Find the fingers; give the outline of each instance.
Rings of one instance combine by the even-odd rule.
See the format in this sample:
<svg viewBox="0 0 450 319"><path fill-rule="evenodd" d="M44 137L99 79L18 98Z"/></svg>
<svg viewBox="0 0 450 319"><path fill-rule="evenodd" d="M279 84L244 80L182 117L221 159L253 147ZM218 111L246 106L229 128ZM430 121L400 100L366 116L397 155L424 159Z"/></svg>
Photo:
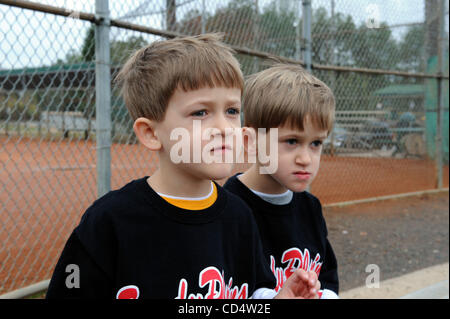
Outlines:
<svg viewBox="0 0 450 319"><path fill-rule="evenodd" d="M309 281L308 283L310 287L315 287L317 282L318 282L317 278L317 274L313 271L309 271L308 274Z"/></svg>
<svg viewBox="0 0 450 319"><path fill-rule="evenodd" d="M293 273L292 275L294 275L296 279L296 281L300 281L300 280L305 282L305 283L307 282L309 278L309 273L302 269L296 269Z"/></svg>
<svg viewBox="0 0 450 319"><path fill-rule="evenodd" d="M317 274L313 271L306 272L305 270L301 269L296 269L292 274L285 282L282 289L276 298L313 299L318 299L319 297L318 293L320 289L320 283Z"/></svg>
<svg viewBox="0 0 450 319"><path fill-rule="evenodd" d="M292 285L298 286L297 285L305 286L306 288L310 285L309 280L309 274L305 271L302 269L296 269L289 278L288 282Z"/></svg>
<svg viewBox="0 0 450 319"><path fill-rule="evenodd" d="M303 285L304 289L303 296L307 298L318 299L318 293L320 289L321 285L316 272L312 271L307 272L302 269L297 269L293 274L295 277L294 283L299 286Z"/></svg>
<svg viewBox="0 0 450 319"><path fill-rule="evenodd" d="M314 290L319 291L321 286L320 282L317 275L314 271L309 271L311 272L308 272L309 277L309 281L308 283L310 287L316 289Z"/></svg>
<svg viewBox="0 0 450 319"><path fill-rule="evenodd" d="M318 292L320 287L320 283L318 282L318 278L316 273L311 271L309 272L304 271L306 270L300 269L296 269L296 274L298 278L297 284L299 285L303 285L303 287L304 293L308 295L307 299L308 298L314 298L314 296L318 294L316 293Z"/></svg>
<svg viewBox="0 0 450 319"><path fill-rule="evenodd" d="M307 274L308 276L308 280L309 292L310 298L314 299L318 299L319 297L318 293L321 287L320 282L318 279L317 273L313 271L309 271Z"/></svg>

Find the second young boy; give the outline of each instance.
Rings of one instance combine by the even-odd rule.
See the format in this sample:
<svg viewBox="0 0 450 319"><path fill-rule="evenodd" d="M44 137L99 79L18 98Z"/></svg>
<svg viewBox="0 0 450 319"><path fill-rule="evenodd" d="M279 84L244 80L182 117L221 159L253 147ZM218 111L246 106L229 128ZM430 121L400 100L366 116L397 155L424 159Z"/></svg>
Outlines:
<svg viewBox="0 0 450 319"><path fill-rule="evenodd" d="M255 164L242 174L236 174L225 183L224 188L244 199L253 212L257 222L261 236L265 255L277 280L277 291L281 288L286 280L298 269L317 272L322 289L320 294L322 298L337 298L338 290L338 281L337 262L331 246L327 238L327 228L322 213L320 201L306 190L318 173L323 142L327 137L333 125L335 106L334 94L325 84L298 66L290 65L277 65L249 77L246 82L243 96L244 124L253 134L247 134L249 153L266 152L268 148L277 150L277 154L270 154L270 158L276 160L277 169L269 172L258 156ZM262 137L257 131L261 129L269 131L276 129L278 138L276 148L266 146L265 150L261 149L261 143L255 141Z"/></svg>

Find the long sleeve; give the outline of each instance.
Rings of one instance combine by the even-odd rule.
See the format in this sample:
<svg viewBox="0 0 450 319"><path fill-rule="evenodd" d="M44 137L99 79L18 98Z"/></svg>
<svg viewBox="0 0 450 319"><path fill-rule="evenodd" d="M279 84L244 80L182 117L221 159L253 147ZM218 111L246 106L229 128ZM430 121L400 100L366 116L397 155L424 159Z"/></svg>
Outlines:
<svg viewBox="0 0 450 319"><path fill-rule="evenodd" d="M326 242L325 255L325 260L320 273L319 278L321 285L321 289L326 289L331 290L337 294L338 294L339 288L337 262L335 255L331 246L327 238Z"/></svg>
<svg viewBox="0 0 450 319"><path fill-rule="evenodd" d="M75 230L68 239L56 266L50 282L46 297L48 299L110 299L112 290L110 286L110 281L108 277L94 261L83 246L78 237Z"/></svg>

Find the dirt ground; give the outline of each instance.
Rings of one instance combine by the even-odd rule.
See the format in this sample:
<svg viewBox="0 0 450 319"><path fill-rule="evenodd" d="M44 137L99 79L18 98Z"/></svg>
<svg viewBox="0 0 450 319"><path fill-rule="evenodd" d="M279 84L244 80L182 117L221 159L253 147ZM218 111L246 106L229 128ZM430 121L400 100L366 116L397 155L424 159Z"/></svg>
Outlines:
<svg viewBox="0 0 450 319"><path fill-rule="evenodd" d="M329 238L338 260L338 269L340 281L340 292L353 288L365 285L366 279L369 274L366 270L367 265L376 264L380 268L380 281L406 274L410 272L449 261L449 196L448 192L429 194L341 207L324 207L324 213L329 233Z"/></svg>

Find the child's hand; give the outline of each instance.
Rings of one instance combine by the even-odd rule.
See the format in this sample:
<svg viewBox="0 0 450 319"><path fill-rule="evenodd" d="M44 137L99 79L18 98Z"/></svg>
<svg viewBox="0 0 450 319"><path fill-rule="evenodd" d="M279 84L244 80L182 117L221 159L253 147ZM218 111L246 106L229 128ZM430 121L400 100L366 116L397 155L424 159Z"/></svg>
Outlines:
<svg viewBox="0 0 450 319"><path fill-rule="evenodd" d="M319 297L318 292L320 288L320 282L318 281L317 274L313 271L307 272L302 269L297 269L284 283L283 287L274 299L318 299Z"/></svg>

